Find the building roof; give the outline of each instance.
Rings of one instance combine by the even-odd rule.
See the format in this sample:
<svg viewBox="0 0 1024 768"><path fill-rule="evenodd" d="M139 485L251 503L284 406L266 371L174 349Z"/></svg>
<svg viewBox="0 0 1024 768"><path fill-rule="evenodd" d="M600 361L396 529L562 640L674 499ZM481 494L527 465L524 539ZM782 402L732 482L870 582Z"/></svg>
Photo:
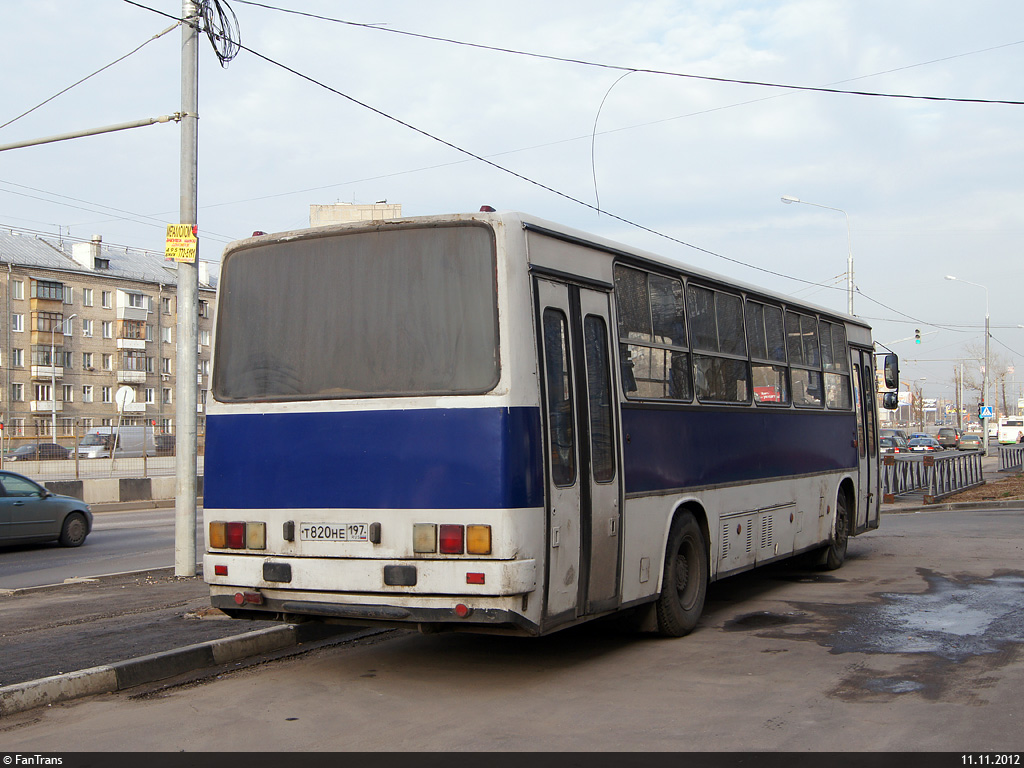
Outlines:
<svg viewBox="0 0 1024 768"><path fill-rule="evenodd" d="M106 277L168 285L176 285L177 279L176 263L165 259L161 253L101 244L99 257L108 261L110 267L101 270L89 269L72 259L72 242L52 236L22 233L17 230L0 228L0 263L57 270L98 277ZM214 269L208 276L202 274L206 270L201 270L201 275L200 288L215 289L218 280Z"/></svg>

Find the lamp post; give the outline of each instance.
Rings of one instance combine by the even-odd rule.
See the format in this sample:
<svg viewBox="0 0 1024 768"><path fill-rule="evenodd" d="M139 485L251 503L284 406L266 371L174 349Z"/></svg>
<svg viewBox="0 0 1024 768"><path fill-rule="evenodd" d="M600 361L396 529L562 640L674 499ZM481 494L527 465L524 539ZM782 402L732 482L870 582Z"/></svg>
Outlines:
<svg viewBox="0 0 1024 768"><path fill-rule="evenodd" d="M54 334L57 326L55 324L51 329L51 354L50 358L51 368L51 403L52 407L51 422L51 440L56 441L57 430L56 429L56 373L55 340ZM69 322L77 316L77 312L64 319L60 322L63 334Z"/></svg>
<svg viewBox="0 0 1024 768"><path fill-rule="evenodd" d="M947 275L945 280L958 281L981 288L985 291L985 360L983 376L982 406L990 406L989 397L990 337L989 327L990 323L989 306L989 295L987 287L955 276ZM988 455L989 437L988 418L981 418L983 437L983 455Z"/></svg>
<svg viewBox="0 0 1024 768"><path fill-rule="evenodd" d="M843 213L846 218L848 241L847 284L848 306L848 314L852 315L854 311L853 306L853 271L852 238L848 214L845 210L802 200L793 196L786 195L781 197L781 201L786 204L798 203L826 209Z"/></svg>

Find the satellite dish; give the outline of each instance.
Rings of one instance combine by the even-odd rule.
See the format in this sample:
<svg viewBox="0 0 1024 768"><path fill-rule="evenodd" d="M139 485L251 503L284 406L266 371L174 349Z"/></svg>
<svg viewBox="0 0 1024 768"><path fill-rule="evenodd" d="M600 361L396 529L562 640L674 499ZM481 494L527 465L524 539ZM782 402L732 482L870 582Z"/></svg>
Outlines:
<svg viewBox="0 0 1024 768"><path fill-rule="evenodd" d="M136 397L134 388L127 386L122 386L115 392L115 401L120 412L124 411L126 405L130 404L135 402Z"/></svg>

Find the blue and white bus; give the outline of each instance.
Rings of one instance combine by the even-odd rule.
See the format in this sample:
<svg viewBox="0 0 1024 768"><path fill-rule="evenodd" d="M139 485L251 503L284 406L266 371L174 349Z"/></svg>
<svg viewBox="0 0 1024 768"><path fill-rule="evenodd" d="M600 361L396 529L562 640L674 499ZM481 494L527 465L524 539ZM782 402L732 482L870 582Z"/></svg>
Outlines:
<svg viewBox="0 0 1024 768"><path fill-rule="evenodd" d="M254 237L231 244L224 254L217 310L212 395L207 402L204 517L207 540L204 569L215 606L238 618L304 619L536 636L627 609L641 628L679 637L697 626L708 582L807 552L832 569L842 565L849 537L878 526L880 501L875 364L870 329L863 322L523 214L487 212L342 225ZM896 386L896 359L886 359L887 386Z"/></svg>

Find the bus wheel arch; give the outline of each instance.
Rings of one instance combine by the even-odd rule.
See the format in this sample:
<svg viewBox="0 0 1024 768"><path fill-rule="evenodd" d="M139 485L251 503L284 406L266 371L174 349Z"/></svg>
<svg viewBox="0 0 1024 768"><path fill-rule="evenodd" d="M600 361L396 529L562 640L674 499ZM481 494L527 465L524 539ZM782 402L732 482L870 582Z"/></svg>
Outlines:
<svg viewBox="0 0 1024 768"><path fill-rule="evenodd" d="M709 558L709 534L706 517L701 509L692 505L682 505L674 514L667 542L661 582L661 590L655 605L658 633L664 636L680 637L690 633L696 626L703 610L710 575Z"/></svg>
<svg viewBox="0 0 1024 768"><path fill-rule="evenodd" d="M829 544L823 548L820 564L826 570L835 570L841 567L845 561L849 539L856 514L855 492L851 480L847 478L842 482L837 490L835 508L835 519Z"/></svg>

